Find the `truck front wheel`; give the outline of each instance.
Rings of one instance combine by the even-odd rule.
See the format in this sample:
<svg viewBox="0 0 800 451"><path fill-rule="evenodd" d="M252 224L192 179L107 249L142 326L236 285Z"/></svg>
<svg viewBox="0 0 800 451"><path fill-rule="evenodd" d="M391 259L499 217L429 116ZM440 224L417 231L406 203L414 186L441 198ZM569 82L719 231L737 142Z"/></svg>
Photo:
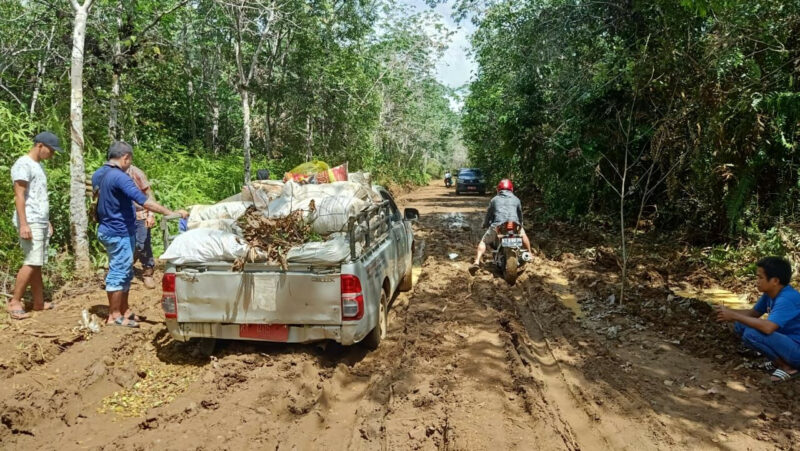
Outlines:
<svg viewBox="0 0 800 451"><path fill-rule="evenodd" d="M379 315L377 324L369 334L364 338L363 342L366 347L371 350L376 350L379 346L384 337L385 339L388 324L387 305L387 298L386 293L382 291L379 309Z"/></svg>

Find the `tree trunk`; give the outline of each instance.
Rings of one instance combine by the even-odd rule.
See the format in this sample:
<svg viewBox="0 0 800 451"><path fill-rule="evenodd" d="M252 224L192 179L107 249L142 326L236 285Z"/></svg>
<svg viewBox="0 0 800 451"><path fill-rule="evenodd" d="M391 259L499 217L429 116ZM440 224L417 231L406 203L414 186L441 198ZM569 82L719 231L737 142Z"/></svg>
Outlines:
<svg viewBox="0 0 800 451"><path fill-rule="evenodd" d="M249 94L246 88L242 87L240 92L242 102L243 116L243 142L244 164L244 179L245 183L249 183L251 179L251 160L250 137L251 131Z"/></svg>
<svg viewBox="0 0 800 451"><path fill-rule="evenodd" d="M29 113L32 118L34 116L36 104L38 99L46 68L47 59L48 59L55 30L55 23L51 27L50 32L44 53L38 61L37 66L37 72L34 89L32 96Z"/></svg>
<svg viewBox="0 0 800 451"><path fill-rule="evenodd" d="M120 89L120 81L122 60L120 35L122 28L122 24L123 6L121 0L117 2L116 13L117 16L116 21L117 28L113 47L112 68L112 80L109 116L108 131L109 136L112 141L122 139L118 124Z"/></svg>
<svg viewBox="0 0 800 451"><path fill-rule="evenodd" d="M307 148L306 155L306 162L311 162L313 157L312 144L312 138L313 140L311 121L310 115L307 115L306 128L306 144Z"/></svg>
<svg viewBox="0 0 800 451"><path fill-rule="evenodd" d="M270 118L269 103L267 106L267 111L265 115L265 135L266 154L269 159L273 159L272 150L272 139L271 122Z"/></svg>
<svg viewBox="0 0 800 451"><path fill-rule="evenodd" d="M111 98L110 97L109 113L108 134L111 141L115 141L121 138L119 131L118 120L120 90L120 75L116 69L114 69L112 75Z"/></svg>
<svg viewBox="0 0 800 451"><path fill-rule="evenodd" d="M72 244L75 256L75 268L78 274L86 275L90 269L89 246L87 235L88 223L85 195L85 168L83 155L84 147L83 120L83 92L82 88L84 59L84 46L87 18L93 0L86 0L83 5L78 5L77 0L73 0L72 4L75 10L75 17L73 33L73 46L71 60L71 95L70 110L71 134L70 172L71 176L70 193L70 220Z"/></svg>
<svg viewBox="0 0 800 451"><path fill-rule="evenodd" d="M217 156L219 152L219 127L220 109L219 104L217 99L214 99L212 107L212 119L211 142L211 146L213 150L214 155Z"/></svg>
<svg viewBox="0 0 800 451"><path fill-rule="evenodd" d="M189 124L191 140L194 141L196 138L196 129L194 109L194 86L192 80L189 80L187 83L188 111L189 109ZM189 75L191 76L191 72Z"/></svg>

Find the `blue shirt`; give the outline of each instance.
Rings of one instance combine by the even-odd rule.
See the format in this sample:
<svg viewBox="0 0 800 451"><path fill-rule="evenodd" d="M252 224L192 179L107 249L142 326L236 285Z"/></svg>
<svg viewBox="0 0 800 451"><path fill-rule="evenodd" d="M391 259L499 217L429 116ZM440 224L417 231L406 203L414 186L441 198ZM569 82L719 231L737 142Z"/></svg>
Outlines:
<svg viewBox="0 0 800 451"><path fill-rule="evenodd" d="M97 206L97 214L99 223L98 232L107 236L124 237L135 235L136 225L136 215L134 202L144 205L148 198L136 185L130 177L119 167L107 163L93 173L92 180L93 190L99 190L99 196Z"/></svg>
<svg viewBox="0 0 800 451"><path fill-rule="evenodd" d="M792 286L787 285L780 291L775 299L770 298L767 294L763 294L753 309L761 314L768 314L767 320L772 322L779 326L778 332L791 338L800 343L800 294Z"/></svg>

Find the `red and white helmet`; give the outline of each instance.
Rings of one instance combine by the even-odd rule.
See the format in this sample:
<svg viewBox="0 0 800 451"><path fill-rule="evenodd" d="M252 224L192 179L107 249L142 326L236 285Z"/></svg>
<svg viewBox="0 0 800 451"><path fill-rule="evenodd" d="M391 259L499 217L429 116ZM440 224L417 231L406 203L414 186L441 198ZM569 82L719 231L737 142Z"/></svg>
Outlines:
<svg viewBox="0 0 800 451"><path fill-rule="evenodd" d="M505 190L512 191L512 193L514 189L512 181L509 179L503 179L498 183L497 187L497 191Z"/></svg>

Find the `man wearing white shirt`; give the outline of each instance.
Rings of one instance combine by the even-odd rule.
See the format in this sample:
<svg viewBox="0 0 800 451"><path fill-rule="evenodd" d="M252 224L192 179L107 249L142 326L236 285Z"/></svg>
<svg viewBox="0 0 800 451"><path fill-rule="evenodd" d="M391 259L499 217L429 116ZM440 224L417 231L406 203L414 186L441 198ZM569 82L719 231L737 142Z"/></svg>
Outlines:
<svg viewBox="0 0 800 451"><path fill-rule="evenodd" d="M50 158L57 152L61 152L60 141L53 133L45 131L33 138L34 145L27 154L20 157L11 168L11 174L15 200L14 223L18 230L20 245L24 253L24 262L17 274L13 296L7 304L7 310L11 318L20 320L30 317L30 313L25 310L22 300L25 291L30 284L34 310L53 309L53 303L44 301L42 266L46 263L49 238L54 230L49 220L49 204L46 175L41 162Z"/></svg>

